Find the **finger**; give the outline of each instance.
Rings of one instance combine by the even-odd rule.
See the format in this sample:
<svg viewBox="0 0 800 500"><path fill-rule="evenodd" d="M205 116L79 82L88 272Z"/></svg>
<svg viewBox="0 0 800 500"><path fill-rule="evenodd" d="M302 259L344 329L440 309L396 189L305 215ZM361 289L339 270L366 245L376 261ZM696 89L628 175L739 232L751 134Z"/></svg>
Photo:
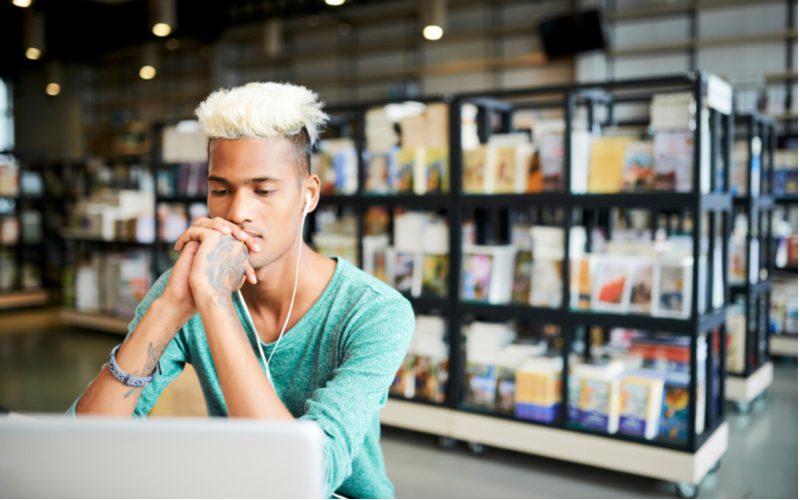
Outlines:
<svg viewBox="0 0 800 500"><path fill-rule="evenodd" d="M183 247L190 241L195 241L202 242L208 235L211 229L202 227L191 226L179 237L174 246L175 251L182 251Z"/></svg>
<svg viewBox="0 0 800 500"><path fill-rule="evenodd" d="M258 282L255 270L248 262L247 267L246 275L248 276L248 280L251 284L255 285Z"/></svg>

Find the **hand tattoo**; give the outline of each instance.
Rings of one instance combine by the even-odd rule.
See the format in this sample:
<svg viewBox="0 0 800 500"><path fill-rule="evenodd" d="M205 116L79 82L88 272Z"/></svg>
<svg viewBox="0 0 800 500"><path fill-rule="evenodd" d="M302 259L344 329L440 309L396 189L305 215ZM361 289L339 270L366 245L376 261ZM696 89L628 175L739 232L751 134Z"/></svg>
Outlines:
<svg viewBox="0 0 800 500"><path fill-rule="evenodd" d="M231 294L239 288L246 269L246 264L248 255L245 246L229 235L220 239L208 255L207 259L208 269L208 280L214 291L214 301L221 305L225 305Z"/></svg>

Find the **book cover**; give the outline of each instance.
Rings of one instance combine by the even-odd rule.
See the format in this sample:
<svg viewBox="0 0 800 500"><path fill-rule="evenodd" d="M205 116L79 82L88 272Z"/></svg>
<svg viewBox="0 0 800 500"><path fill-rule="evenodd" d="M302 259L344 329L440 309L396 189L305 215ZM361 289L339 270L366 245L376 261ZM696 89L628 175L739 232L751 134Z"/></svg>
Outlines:
<svg viewBox="0 0 800 500"><path fill-rule="evenodd" d="M562 290L561 271L562 263L561 259L539 258L534 257L532 261L530 293L530 304L534 306L556 308L560 306L562 298Z"/></svg>
<svg viewBox="0 0 800 500"><path fill-rule="evenodd" d="M622 378L620 386L621 404L619 431L622 433L650 440L655 438L658 434L660 413L663 395L664 383L663 379L631 375Z"/></svg>
<svg viewBox="0 0 800 500"><path fill-rule="evenodd" d="M489 170L490 174L494 180L494 188L492 192L497 193L515 193L517 168L517 148L514 146L490 146L488 155L490 164Z"/></svg>
<svg viewBox="0 0 800 500"><path fill-rule="evenodd" d="M462 298L466 300L484 301L488 301L491 283L493 255L471 254L464 253L463 258L462 289Z"/></svg>
<svg viewBox="0 0 800 500"><path fill-rule="evenodd" d="M541 165L542 181L542 191L560 191L563 189L562 180L565 158L564 135L557 133L550 133L542 136L539 152L539 157Z"/></svg>
<svg viewBox="0 0 800 500"><path fill-rule="evenodd" d="M690 259L685 262L660 262L657 268L656 294L655 314L676 317L687 317L689 313L690 303L691 268Z"/></svg>
<svg viewBox="0 0 800 500"><path fill-rule="evenodd" d="M394 263L394 274L395 288L402 293L406 293L411 294L414 286L415 262L415 257L413 253L403 252L396 252Z"/></svg>
<svg viewBox="0 0 800 500"><path fill-rule="evenodd" d="M463 150L463 189L465 193L486 193L486 171L487 151L485 145L481 145L474 149Z"/></svg>
<svg viewBox="0 0 800 500"><path fill-rule="evenodd" d="M524 304L530 303L533 260L531 252L522 250L516 253L514 268L514 275L512 289L512 302Z"/></svg>
<svg viewBox="0 0 800 500"><path fill-rule="evenodd" d="M580 402L580 423L584 428L596 430L612 434L617 431L619 422L619 379L597 379L585 377L581 379Z"/></svg>
<svg viewBox="0 0 800 500"><path fill-rule="evenodd" d="M391 171L392 175L392 190L396 193L411 193L414 189L414 172L417 153L415 148L400 148L393 150L393 158Z"/></svg>
<svg viewBox="0 0 800 500"><path fill-rule="evenodd" d="M657 131L654 140L654 189L659 190L686 192L692 191L692 178L694 162L694 133L689 130L681 131Z"/></svg>
<svg viewBox="0 0 800 500"><path fill-rule="evenodd" d="M631 141L630 137L600 137L592 141L589 168L588 193L616 193L621 191L622 185L622 173L628 146Z"/></svg>
<svg viewBox="0 0 800 500"><path fill-rule="evenodd" d="M425 180L426 184L425 193L442 193L448 191L448 176L449 168L448 149L445 147L427 147L425 150Z"/></svg>
<svg viewBox="0 0 800 500"><path fill-rule="evenodd" d="M651 314L653 306L653 279L655 266L653 262L647 261L636 262L632 267L629 303L629 308L631 312Z"/></svg>
<svg viewBox="0 0 800 500"><path fill-rule="evenodd" d="M465 404L472 407L488 410L494 410L495 406L497 379L496 378L496 366L482 362L468 360L466 365L465 374L465 386L466 390L465 399Z"/></svg>
<svg viewBox="0 0 800 500"><path fill-rule="evenodd" d="M609 257L603 257L598 261L596 281L592 301L592 308L599 310L615 311L619 312L626 311L628 307L628 298L630 295L629 286L630 282L629 277L629 267L627 261L619 258Z"/></svg>
<svg viewBox="0 0 800 500"><path fill-rule="evenodd" d="M423 256L422 294L428 296L442 297L443 298L447 296L448 261L448 255L436 255L427 254Z"/></svg>
<svg viewBox="0 0 800 500"><path fill-rule="evenodd" d="M628 146L625 157L622 178L622 189L625 191L649 191L653 189L654 185L654 168L653 143L648 141L631 141Z"/></svg>

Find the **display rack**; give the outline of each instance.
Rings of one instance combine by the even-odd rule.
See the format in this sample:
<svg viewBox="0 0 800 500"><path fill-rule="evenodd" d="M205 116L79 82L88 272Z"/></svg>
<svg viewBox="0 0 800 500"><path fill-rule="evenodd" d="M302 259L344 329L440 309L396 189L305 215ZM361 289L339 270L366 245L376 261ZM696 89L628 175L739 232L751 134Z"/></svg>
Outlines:
<svg viewBox="0 0 800 500"><path fill-rule="evenodd" d="M745 141L747 152L743 191L734 198L735 210L747 217L747 231L743 246L744 260L743 282L731 285L731 294L744 299L742 315L744 322L742 335L738 337L728 336L732 344L738 338L738 345L731 345L728 353L730 362L732 357L741 356L741 366L732 367L729 362L726 383L726 398L735 403L739 413L749 413L753 400L766 393L773 380L773 365L768 359L767 344L770 321L769 317L771 294L772 257L770 251L772 228L774 168L773 164L776 141L775 124L767 117L757 114L736 115L735 121L738 129L745 133L739 137Z"/></svg>
<svg viewBox="0 0 800 500"><path fill-rule="evenodd" d="M444 404L437 406L391 397L382 415L382 423L438 435L446 443L454 439L467 441L475 451L485 444L673 481L679 496L695 496L701 479L718 464L728 445L728 428L724 420L724 353L718 348L725 340L725 303L712 307L711 287L705 297L692 292L690 313L686 319L592 311L578 311L571 307L569 258L561 263L562 296L559 307L536 307L518 304L497 305L461 300L462 256L462 228L467 213L481 212L480 218L503 222L510 210L534 210L540 213L560 212L555 218L564 232L563 255L570 255L570 228L577 224L603 224L604 210L618 207L647 209L656 212L683 209L695 221L692 226L693 284L704 274L708 284L717 280L727 285L727 269L715 270L711 264L701 270L701 221L708 215L710 248L720 248L726 261L728 249L725 234L730 226L731 200L728 177L733 130L731 88L711 75L692 73L673 77L511 90L457 95L452 98L450 113L450 152L461 152L461 107L468 103L478 107L477 128L482 144L494 132L512 132L512 112L521 109L552 108L562 110L565 121L564 165L571 165L571 141L577 108L582 108L590 128L619 125L614 115L615 104L651 98L657 92L690 91L701 107L709 112L709 136L701 135L701 112L695 118L695 144L709 141L714 174L708 179L709 191L599 194L573 194L569 168L564 169L563 189L554 192L487 195L465 194L462 185L463 166L461 154L450 155L449 222L450 226L449 291L443 310L448 317L450 346L448 395ZM469 319L504 321L516 319L556 325L559 333L552 345L557 348L565 368L591 349L591 331L598 326L607 336L609 328L618 327L665 331L687 339L690 355L688 436L684 443L669 443L589 430L572 424L563 405L554 421L546 424L523 420L511 415L473 408L465 404L465 340L461 333ZM571 369L561 371L561 402L569 401ZM700 379L698 348L703 343L708 354L701 369L708 375ZM694 168L693 187L701 186L700 168ZM699 389L707 395L702 410L696 404ZM704 431L696 432L697 416L702 411ZM701 165L701 146L694 153L694 165ZM698 313L701 300L708 307ZM585 452L596 447L604 453ZM607 110L602 118L597 106Z"/></svg>
<svg viewBox="0 0 800 500"><path fill-rule="evenodd" d="M81 292L78 288L75 273L79 263L84 257L98 254L105 257L112 253L126 253L138 250L148 250L153 246L152 242L140 241L132 236L119 236L115 227L114 236L86 230L82 227L78 227L65 221L58 230L58 236L64 247L64 270L72 270L63 276L63 307L60 313L61 321L72 326L119 334L127 333L128 313L119 313L103 305L106 300L101 299L97 308L78 309L75 296ZM144 168L151 163L150 154L143 152L150 149L149 145L134 150L129 148L117 153L110 151L105 156L89 157L83 160L66 164L63 169L61 183L62 212L66 214L73 210L78 202L102 190L113 192L124 189L139 190L150 181L131 177L130 168L135 165ZM102 176L90 169L90 162L108 169L110 176ZM96 279L105 279L108 286L113 285L99 272Z"/></svg>
<svg viewBox="0 0 800 500"><path fill-rule="evenodd" d="M17 230L16 241L12 246L0 245L0 250L8 250L13 251L15 275L11 289L0 293L0 310L16 309L48 305L50 298L49 294L42 283L43 276L38 277L39 284L34 289L26 285L24 278L25 269L31 260L31 256L35 257L35 267L37 271L45 269L46 258L44 253L47 249L42 221L44 193L33 194L28 191L22 180L26 171L36 170L33 166L20 158L11 151L3 151L0 155L16 159L17 167L17 179L16 194L0 194L0 200L11 207L10 213L14 213L17 221ZM23 211L32 207L40 214L39 227L40 237L38 241L31 241L27 233L28 229L23 220ZM11 271L13 267L7 267L5 272Z"/></svg>
<svg viewBox="0 0 800 500"><path fill-rule="evenodd" d="M768 351L771 356L798 358L798 352L796 327L787 331L785 322L789 315L785 318L771 318L772 327L768 339ZM789 186L783 185L776 179L773 186L775 190L774 199L775 212L783 211L785 221L791 210L797 210L798 204L797 185L795 176L794 189ZM777 282L782 279L795 280L795 286L798 275L796 260L778 263L777 259L772 270L774 289L772 300L774 305L779 300ZM797 151L797 120L783 120L778 123L778 148ZM772 257L777 257L777 235L773 227L773 240ZM796 239L797 229L796 220L792 229ZM793 165L796 171L797 166L796 159ZM796 295L794 304L796 312Z"/></svg>

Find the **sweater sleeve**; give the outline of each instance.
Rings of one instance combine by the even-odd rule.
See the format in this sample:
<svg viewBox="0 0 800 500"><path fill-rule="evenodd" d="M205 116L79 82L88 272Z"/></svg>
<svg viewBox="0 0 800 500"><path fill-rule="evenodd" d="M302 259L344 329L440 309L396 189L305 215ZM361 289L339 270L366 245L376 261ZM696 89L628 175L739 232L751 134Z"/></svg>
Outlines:
<svg viewBox="0 0 800 500"><path fill-rule="evenodd" d="M324 432L325 494L329 498L352 473L352 462L361 451L367 432L387 400L388 389L408 349L413 335L415 320L413 310L407 300L398 295L372 301L343 333L341 344L341 361L330 380L322 387L314 391L310 400L306 402L304 414L299 419L315 421Z"/></svg>
<svg viewBox="0 0 800 500"><path fill-rule="evenodd" d="M163 390L182 372L185 365L189 360L182 328L168 345L159 361L160 373L156 373L151 383L144 388L132 416L143 417L147 415L155 404ZM155 300L162 294L168 280L171 271L167 271L159 277L136 308L134 317L129 324L126 339L134 332L142 318ZM72 404L65 414L69 416L75 416L77 405L80 399L80 395Z"/></svg>

